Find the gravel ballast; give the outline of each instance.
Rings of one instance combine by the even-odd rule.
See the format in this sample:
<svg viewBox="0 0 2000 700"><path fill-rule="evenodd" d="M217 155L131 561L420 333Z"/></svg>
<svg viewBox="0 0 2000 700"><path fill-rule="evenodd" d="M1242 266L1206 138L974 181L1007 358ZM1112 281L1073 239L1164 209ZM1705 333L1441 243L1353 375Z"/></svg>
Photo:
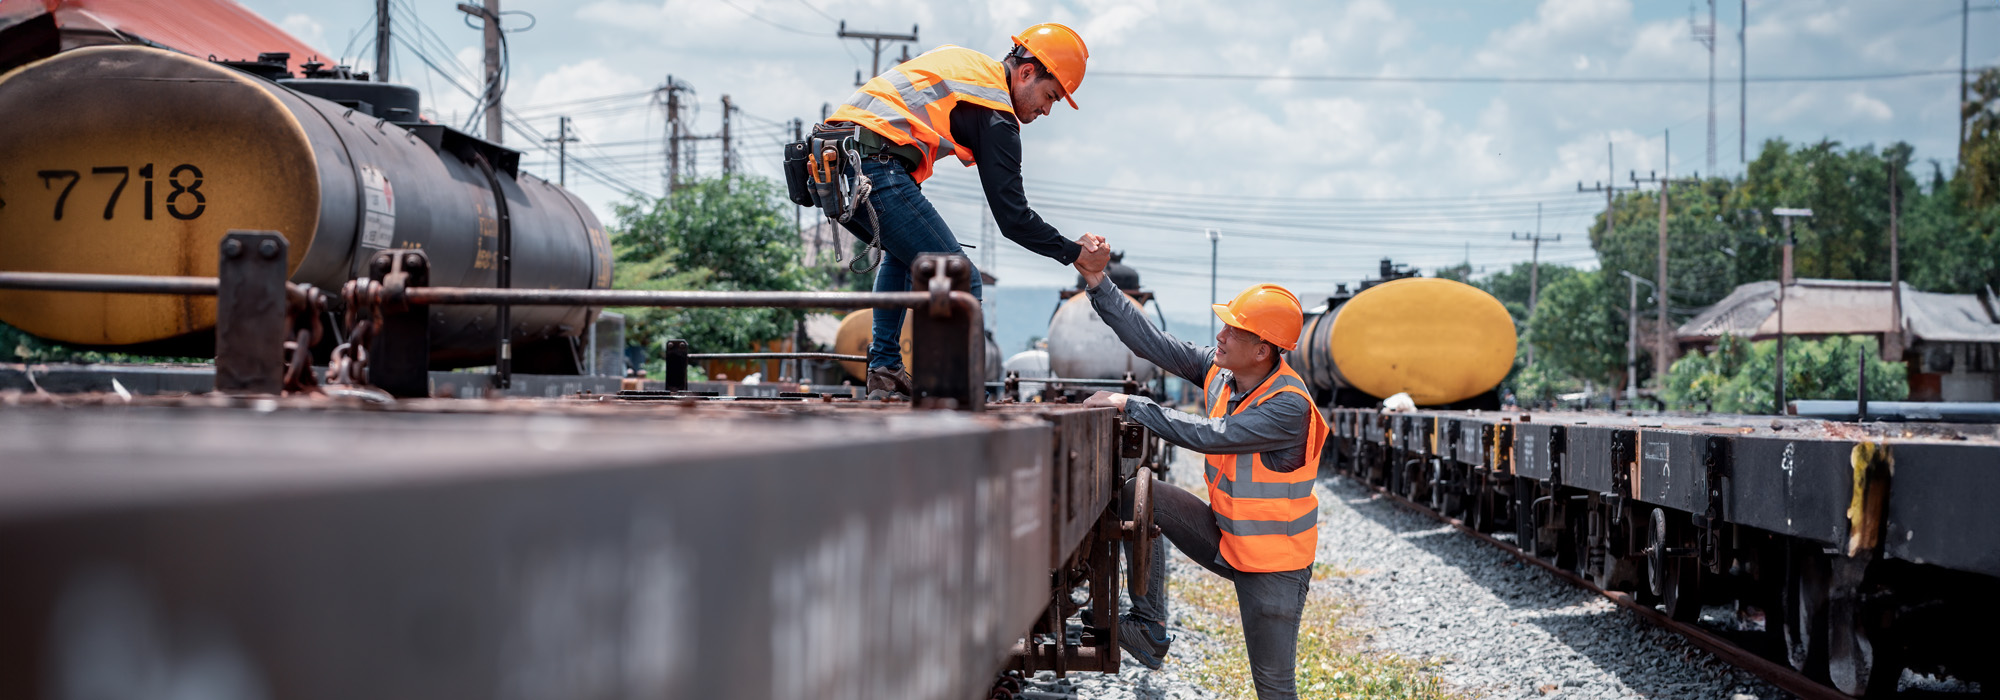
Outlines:
<svg viewBox="0 0 2000 700"><path fill-rule="evenodd" d="M1372 647L1411 656L1437 659L1444 679L1478 698L1782 698L1790 695L1696 647L1675 634L1653 626L1610 601L1428 517L1411 512L1342 476L1321 481L1320 560L1351 572L1336 582L1337 589L1358 602Z"/></svg>
<svg viewBox="0 0 2000 700"><path fill-rule="evenodd" d="M1671 698L1770 699L1790 696L1606 600L1437 521L1402 508L1348 479L1337 477L1321 481L1320 563L1333 565L1342 575L1316 582L1357 605L1348 624L1361 626L1365 645L1372 650L1425 660L1446 683L1470 698ZM1227 651L1207 648L1218 643L1183 625L1189 606L1175 598L1172 657L1161 671L1149 671L1128 656L1119 676L1075 675L1066 689L1083 698L1193 699L1218 697L1200 683L1197 658ZM1201 493L1199 456L1182 450L1170 474L1176 485ZM1212 576L1169 546L1170 576Z"/></svg>

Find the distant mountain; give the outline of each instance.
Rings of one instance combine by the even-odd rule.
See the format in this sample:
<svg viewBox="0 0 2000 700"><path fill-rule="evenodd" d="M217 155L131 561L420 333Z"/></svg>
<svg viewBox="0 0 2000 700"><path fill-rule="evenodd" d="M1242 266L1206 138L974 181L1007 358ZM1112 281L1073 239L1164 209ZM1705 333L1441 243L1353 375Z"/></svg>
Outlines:
<svg viewBox="0 0 2000 700"><path fill-rule="evenodd" d="M985 288L984 297L987 304L987 327L992 332L1003 359L1028 348L1031 340L1046 337L1049 320L1060 302L1058 287L1011 286L997 285Z"/></svg>
<svg viewBox="0 0 2000 700"><path fill-rule="evenodd" d="M988 309L987 328L992 331L1003 358L1028 349L1031 340L1046 337L1050 319L1061 301L1058 287L1021 286L1017 287L997 285L984 289ZM1208 329L1208 316L1197 313L1176 313L1167 309L1168 332L1183 340L1204 346L1214 344Z"/></svg>

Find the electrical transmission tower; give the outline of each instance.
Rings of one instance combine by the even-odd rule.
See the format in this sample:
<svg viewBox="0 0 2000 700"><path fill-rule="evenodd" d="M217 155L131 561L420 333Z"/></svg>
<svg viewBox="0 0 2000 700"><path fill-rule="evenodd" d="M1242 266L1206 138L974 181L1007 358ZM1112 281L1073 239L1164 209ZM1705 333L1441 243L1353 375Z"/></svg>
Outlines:
<svg viewBox="0 0 2000 700"><path fill-rule="evenodd" d="M1708 49L1709 59L1706 167L1713 173L1716 167L1715 72L1716 24L1714 0L1708 0L1709 18L1706 26L1696 24L1691 6L1690 25L1692 37Z"/></svg>

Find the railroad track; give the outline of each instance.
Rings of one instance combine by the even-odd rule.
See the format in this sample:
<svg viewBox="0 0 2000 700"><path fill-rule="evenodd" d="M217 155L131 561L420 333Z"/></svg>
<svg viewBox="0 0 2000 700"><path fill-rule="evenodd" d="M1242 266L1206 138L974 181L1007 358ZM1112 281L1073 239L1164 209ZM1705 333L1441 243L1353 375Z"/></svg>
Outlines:
<svg viewBox="0 0 2000 700"><path fill-rule="evenodd" d="M1334 425L1335 469L1384 494L1612 599L1750 672L1803 697L1892 696L1906 668L1989 686L2000 681L1987 661L2000 645L1977 631L2000 626L2000 519L1988 501L2000 488L2000 444L1992 426L1854 423L1739 416L1645 416L1575 413L1541 414L1439 411L1385 414L1372 409L1336 408L1326 411ZM1771 641L1784 650L1775 662L1694 625L1704 605L1733 604L1765 610ZM1491 533L1512 531L1512 544L1492 537Z"/></svg>
<svg viewBox="0 0 2000 700"><path fill-rule="evenodd" d="M1424 505L1412 501L1381 486L1342 475L1406 509L1451 526L1459 532L1502 550L1518 560L1535 565L1576 586L1601 595L1652 624L1672 632L1730 664L1747 671L1805 700L1852 700L1848 696L1824 685L1789 667L1764 658L1690 622L1678 621L1649 605L1641 603L1628 593L1606 589L1539 557L1533 556L1511 543L1468 526L1462 520L1446 516Z"/></svg>

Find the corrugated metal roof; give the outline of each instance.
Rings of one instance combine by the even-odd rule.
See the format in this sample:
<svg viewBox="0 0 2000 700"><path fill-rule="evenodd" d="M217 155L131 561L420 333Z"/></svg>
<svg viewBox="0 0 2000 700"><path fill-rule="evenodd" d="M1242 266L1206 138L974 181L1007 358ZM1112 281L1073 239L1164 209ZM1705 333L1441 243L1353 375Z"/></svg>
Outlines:
<svg viewBox="0 0 2000 700"><path fill-rule="evenodd" d="M1789 335L1885 334L1892 329L1892 295L1888 282L1841 280L1801 279L1784 289L1784 332ZM1920 292L1906 283L1902 285L1904 335L1914 341L2000 343L2000 321L1996 321L1991 302L1978 295ZM1762 281L1741 285L1729 295L1677 329L1680 342L1696 342L1714 339L1724 334L1753 338L1774 337L1778 330L1777 303L1779 287L1777 281Z"/></svg>
<svg viewBox="0 0 2000 700"><path fill-rule="evenodd" d="M45 11L53 13L64 36L64 49L109 42L137 43L133 37L201 58L254 60L260 52L283 52L291 54L289 65L296 73L307 59L317 57L326 63L326 54L287 33L283 29L232 0L38 0Z"/></svg>

